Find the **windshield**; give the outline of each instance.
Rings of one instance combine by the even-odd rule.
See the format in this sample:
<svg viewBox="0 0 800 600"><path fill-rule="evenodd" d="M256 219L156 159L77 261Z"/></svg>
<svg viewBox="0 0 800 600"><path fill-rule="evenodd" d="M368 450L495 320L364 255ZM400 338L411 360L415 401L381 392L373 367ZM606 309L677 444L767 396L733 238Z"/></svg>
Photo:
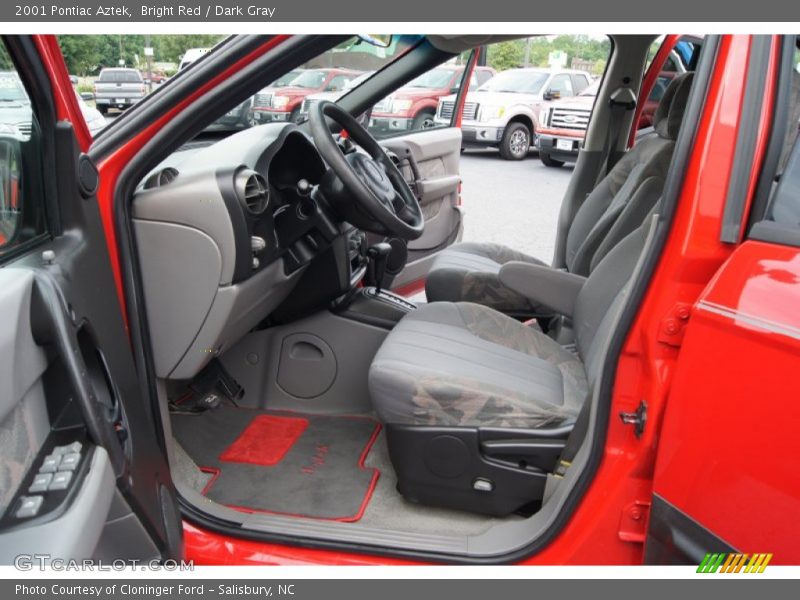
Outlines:
<svg viewBox="0 0 800 600"><path fill-rule="evenodd" d="M98 80L100 82L127 83L137 83L141 81L141 77L138 71L132 70L125 70L111 71L105 70L100 73Z"/></svg>
<svg viewBox="0 0 800 600"><path fill-rule="evenodd" d="M455 70L444 68L437 68L423 74L410 82L406 87L414 88L437 89L448 87L453 76Z"/></svg>
<svg viewBox="0 0 800 600"><path fill-rule="evenodd" d="M358 86L369 78L374 72L370 71L362 74L346 83L343 90L351 90Z"/></svg>
<svg viewBox="0 0 800 600"><path fill-rule="evenodd" d="M288 86L294 79L300 75L303 71L299 69L290 71L273 82L270 87L279 87Z"/></svg>
<svg viewBox="0 0 800 600"><path fill-rule="evenodd" d="M30 102L19 78L14 75L9 74L0 74L0 101L5 102Z"/></svg>
<svg viewBox="0 0 800 600"><path fill-rule="evenodd" d="M540 92L548 77L548 73L522 70L510 70L498 74L479 88L478 91L521 93L535 94Z"/></svg>
<svg viewBox="0 0 800 600"><path fill-rule="evenodd" d="M310 70L302 73L297 77L291 81L291 86L307 89L316 89L322 86L326 78L326 71Z"/></svg>

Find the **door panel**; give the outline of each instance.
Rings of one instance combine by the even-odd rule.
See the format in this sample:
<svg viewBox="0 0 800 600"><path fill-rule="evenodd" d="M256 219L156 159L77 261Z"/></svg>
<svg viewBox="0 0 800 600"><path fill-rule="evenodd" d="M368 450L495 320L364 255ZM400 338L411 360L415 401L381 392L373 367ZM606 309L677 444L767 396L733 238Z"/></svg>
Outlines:
<svg viewBox="0 0 800 600"><path fill-rule="evenodd" d="M56 103L70 94L53 94L54 82L66 79L60 57L46 54L58 45L27 37L5 38L30 96L30 133L0 143L16 157L19 196L14 221L39 224L43 228L30 237L17 225L12 236L0 241L0 353L0 563L7 563L22 552L61 558L161 559L181 554L180 521L164 450L158 442L156 417L140 388L119 304L94 189L93 166L81 155L74 130L67 120L55 122L55 114L74 120L83 119L75 107ZM112 532L126 531L124 544ZM4 164L0 178L9 172Z"/></svg>
<svg viewBox="0 0 800 600"><path fill-rule="evenodd" d="M459 128L438 128L417 132L383 141L383 145L399 158L401 170L419 199L425 218L425 230L421 237L408 243L408 261L400 273L389 273L394 276L391 284L393 288L402 287L425 277L437 252L461 239L463 225L459 194L460 178L459 167L462 136Z"/></svg>
<svg viewBox="0 0 800 600"><path fill-rule="evenodd" d="M706 552L727 551L774 554L773 563L796 564L800 561L800 520L800 481L797 476L797 459L800 449L797 427L800 422L800 380L797 376L800 348L800 249L749 240L737 249L703 293L693 311L681 348L679 362L666 410L656 466L654 486L655 500L671 508L668 523L655 512L651 522L646 560L663 562L681 556L698 564Z"/></svg>

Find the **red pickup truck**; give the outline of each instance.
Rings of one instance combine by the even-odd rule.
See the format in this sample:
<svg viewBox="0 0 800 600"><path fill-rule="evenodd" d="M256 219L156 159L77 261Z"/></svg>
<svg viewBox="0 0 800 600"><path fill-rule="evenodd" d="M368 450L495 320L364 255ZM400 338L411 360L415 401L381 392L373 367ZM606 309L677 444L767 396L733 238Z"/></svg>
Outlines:
<svg viewBox="0 0 800 600"><path fill-rule="evenodd" d="M370 129L380 131L401 131L425 129L433 126L439 98L457 92L460 80L464 71L464 66L446 65L426 72L375 105L371 114ZM477 88L495 75L494 69L487 67L475 67L469 89Z"/></svg>
<svg viewBox="0 0 800 600"><path fill-rule="evenodd" d="M349 81L362 73L359 71L340 68L321 68L305 70L285 86L265 88L254 97L253 113L255 120L260 123L271 122L297 122L300 116L301 107L304 100L309 95L321 92L336 92L342 90Z"/></svg>

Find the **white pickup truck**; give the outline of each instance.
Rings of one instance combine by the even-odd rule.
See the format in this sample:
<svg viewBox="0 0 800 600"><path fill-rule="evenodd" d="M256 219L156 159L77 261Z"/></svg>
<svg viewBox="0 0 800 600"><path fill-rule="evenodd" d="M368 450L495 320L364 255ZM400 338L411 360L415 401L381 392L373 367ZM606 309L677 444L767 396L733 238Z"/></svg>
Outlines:
<svg viewBox="0 0 800 600"><path fill-rule="evenodd" d="M94 85L94 92L96 108L104 116L111 107L123 110L141 100L146 94L146 85L139 71L132 68L106 68L101 70L100 74Z"/></svg>
<svg viewBox="0 0 800 600"><path fill-rule="evenodd" d="M468 92L463 110L462 131L465 146L476 145L498 147L502 158L509 160L521 160L526 157L531 146L535 144L539 123L539 114L544 104L552 100L574 96L590 85L592 78L586 71L563 69L554 70L543 68L520 68L501 72L474 91ZM436 124L450 124L456 97L452 95L440 99L435 119Z"/></svg>

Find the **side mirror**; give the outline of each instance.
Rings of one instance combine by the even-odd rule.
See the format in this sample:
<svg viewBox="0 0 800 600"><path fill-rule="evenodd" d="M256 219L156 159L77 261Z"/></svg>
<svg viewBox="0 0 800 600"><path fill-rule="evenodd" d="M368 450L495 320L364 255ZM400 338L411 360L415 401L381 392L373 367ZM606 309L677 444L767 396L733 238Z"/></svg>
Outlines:
<svg viewBox="0 0 800 600"><path fill-rule="evenodd" d="M78 77L74 75L69 75L70 81L73 85L77 85L79 82L79 81Z"/></svg>
<svg viewBox="0 0 800 600"><path fill-rule="evenodd" d="M453 94L457 94L459 91L459 86L454 86L450 89L450 93ZM469 89L473 89L471 85Z"/></svg>
<svg viewBox="0 0 800 600"><path fill-rule="evenodd" d="M561 95L560 91L549 89L543 94L543 99L547 101L557 100L560 99Z"/></svg>

